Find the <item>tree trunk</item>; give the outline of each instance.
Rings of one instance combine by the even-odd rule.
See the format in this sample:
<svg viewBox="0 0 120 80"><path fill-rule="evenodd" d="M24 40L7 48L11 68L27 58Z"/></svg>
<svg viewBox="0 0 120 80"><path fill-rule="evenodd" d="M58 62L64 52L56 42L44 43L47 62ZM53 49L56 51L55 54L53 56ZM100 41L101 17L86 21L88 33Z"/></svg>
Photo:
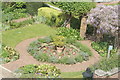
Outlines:
<svg viewBox="0 0 120 80"><path fill-rule="evenodd" d="M87 18L88 17L84 16L79 18L81 21L80 32L80 36L81 38L85 38L86 37L85 32L86 34L87 24Z"/></svg>

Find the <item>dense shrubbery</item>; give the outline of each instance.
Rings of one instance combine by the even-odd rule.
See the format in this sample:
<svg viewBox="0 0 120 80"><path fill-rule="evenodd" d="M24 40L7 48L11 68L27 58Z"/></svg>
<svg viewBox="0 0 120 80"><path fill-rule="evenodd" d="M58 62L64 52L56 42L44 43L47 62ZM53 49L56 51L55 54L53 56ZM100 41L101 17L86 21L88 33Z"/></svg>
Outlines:
<svg viewBox="0 0 120 80"><path fill-rule="evenodd" d="M57 35L59 35L63 36L67 38L70 38L72 40L81 40L79 31L78 31L75 29L69 28L71 29L69 29L65 27L61 27L57 29L58 33L57 31Z"/></svg>
<svg viewBox="0 0 120 80"><path fill-rule="evenodd" d="M109 71L114 68L119 67L120 67L119 63L120 65L120 60L119 59L120 55L117 55L116 54L112 55L109 59L105 58L104 58L100 61L91 67L93 71L94 70L99 69L107 71Z"/></svg>
<svg viewBox="0 0 120 80"><path fill-rule="evenodd" d="M59 52L56 48L55 43L54 45L54 41L51 41L54 39L49 39L52 37L46 37L48 38L45 38L41 39L43 38L36 40L38 41L34 41L33 44L32 42L28 48L28 52L35 58L39 61L48 62L56 63L67 64L74 64L78 62L83 62L81 61L87 60L90 58L88 57L92 55L92 54L90 50L85 46L84 47L81 43L80 45L80 42L72 41L74 43L68 42L66 40L66 44L64 45L60 43L57 47L60 45L64 46L59 48L63 48L61 52Z"/></svg>
<svg viewBox="0 0 120 80"><path fill-rule="evenodd" d="M12 48L4 45L2 47L2 54L1 52L0 57L1 61L0 59L0 64L7 63L11 61L14 61L18 59L19 58L19 54Z"/></svg>
<svg viewBox="0 0 120 80"><path fill-rule="evenodd" d="M55 78L59 77L59 76L61 73L59 69L58 69L54 66L45 64L43 65L38 65L30 64L32 65L28 65L21 67L17 70L15 72L23 74L20 76L22 77L23 76L32 74L32 76L35 75L38 77L36 78ZM30 76L28 77L26 78L28 78L32 77Z"/></svg>
<svg viewBox="0 0 120 80"><path fill-rule="evenodd" d="M39 8L38 11L38 20L41 20L37 22L41 22L45 23L51 26L61 26L63 24L65 17L64 17L60 14L62 14L62 12L48 7L42 7L44 8ZM44 21L42 21L42 20L43 20Z"/></svg>
<svg viewBox="0 0 120 80"><path fill-rule="evenodd" d="M22 18L23 17L27 17L28 15L26 12L26 10L24 6L25 6L25 2L10 2L12 3L8 2L3 2L2 5L2 11L3 9L2 14L2 22L9 22L14 19Z"/></svg>
<svg viewBox="0 0 120 80"><path fill-rule="evenodd" d="M34 23L34 19L30 19L20 22L11 22L10 25L10 29L19 28L19 27L23 27L27 25L32 24Z"/></svg>
<svg viewBox="0 0 120 80"><path fill-rule="evenodd" d="M108 46L110 45L106 42L94 42L93 41L92 46L101 56L107 56L108 50ZM114 48L111 52L112 55L116 53L118 51L115 49Z"/></svg>

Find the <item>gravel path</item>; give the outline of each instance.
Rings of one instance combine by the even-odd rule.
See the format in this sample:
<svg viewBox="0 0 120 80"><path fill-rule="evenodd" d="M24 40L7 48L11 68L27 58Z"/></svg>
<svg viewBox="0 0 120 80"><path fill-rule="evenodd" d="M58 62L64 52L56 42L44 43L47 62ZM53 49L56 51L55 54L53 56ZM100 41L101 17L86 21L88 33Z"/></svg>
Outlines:
<svg viewBox="0 0 120 80"><path fill-rule="evenodd" d="M12 71L13 71L22 66L29 64L49 64L54 65L58 68L63 72L73 72L80 71L84 70L91 65L97 63L100 58L100 57L96 51L91 47L91 41L87 40L83 41L80 41L81 43L89 47L93 54L94 55L90 57L89 61L84 61L81 63L79 63L71 65L58 64L54 64L45 62L40 62L33 58L27 51L27 49L29 45L32 41L34 41L38 39L38 36L37 38L33 38L25 40L21 42L17 45L15 49L20 53L20 59L16 60L17 61L10 62L6 64L3 65L3 66Z"/></svg>

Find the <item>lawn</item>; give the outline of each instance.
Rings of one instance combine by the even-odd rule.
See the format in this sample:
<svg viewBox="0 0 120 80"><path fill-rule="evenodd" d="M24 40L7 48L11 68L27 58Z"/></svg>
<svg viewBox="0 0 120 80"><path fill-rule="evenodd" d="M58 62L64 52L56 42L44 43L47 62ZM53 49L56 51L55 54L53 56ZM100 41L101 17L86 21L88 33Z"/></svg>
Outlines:
<svg viewBox="0 0 120 80"><path fill-rule="evenodd" d="M61 72L61 75L59 75L63 78L82 78L83 77L82 74L83 71L79 71L81 72Z"/></svg>
<svg viewBox="0 0 120 80"><path fill-rule="evenodd" d="M2 38L3 44L7 44L6 45L14 48L17 44L26 39L27 39L39 36L44 36L55 35L56 31L55 29L48 26L44 24L34 24L34 25L23 27L11 30L5 31L4 31L2 35L3 37Z"/></svg>

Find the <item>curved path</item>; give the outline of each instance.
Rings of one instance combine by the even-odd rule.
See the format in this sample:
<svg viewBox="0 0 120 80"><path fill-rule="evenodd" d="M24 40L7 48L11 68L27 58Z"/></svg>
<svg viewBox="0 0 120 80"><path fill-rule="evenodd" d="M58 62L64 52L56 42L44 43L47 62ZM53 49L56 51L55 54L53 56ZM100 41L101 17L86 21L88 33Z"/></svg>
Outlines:
<svg viewBox="0 0 120 80"><path fill-rule="evenodd" d="M37 40L39 37L35 37L37 38L33 38L25 40L21 42L17 45L15 49L19 52L20 56L20 59L16 60L17 61L10 62L6 64L3 65L3 66L12 71L13 71L22 66L29 64L49 64L54 65L58 68L63 72L75 72L85 70L85 69L93 64L95 64L100 58L100 57L96 51L91 47L91 41L88 40L80 41L83 45L85 45L89 47L93 54L93 57L92 55L88 61L84 61L81 63L79 63L71 65L57 64L48 63L44 62L40 62L33 58L27 51L27 49L30 43L33 41Z"/></svg>

